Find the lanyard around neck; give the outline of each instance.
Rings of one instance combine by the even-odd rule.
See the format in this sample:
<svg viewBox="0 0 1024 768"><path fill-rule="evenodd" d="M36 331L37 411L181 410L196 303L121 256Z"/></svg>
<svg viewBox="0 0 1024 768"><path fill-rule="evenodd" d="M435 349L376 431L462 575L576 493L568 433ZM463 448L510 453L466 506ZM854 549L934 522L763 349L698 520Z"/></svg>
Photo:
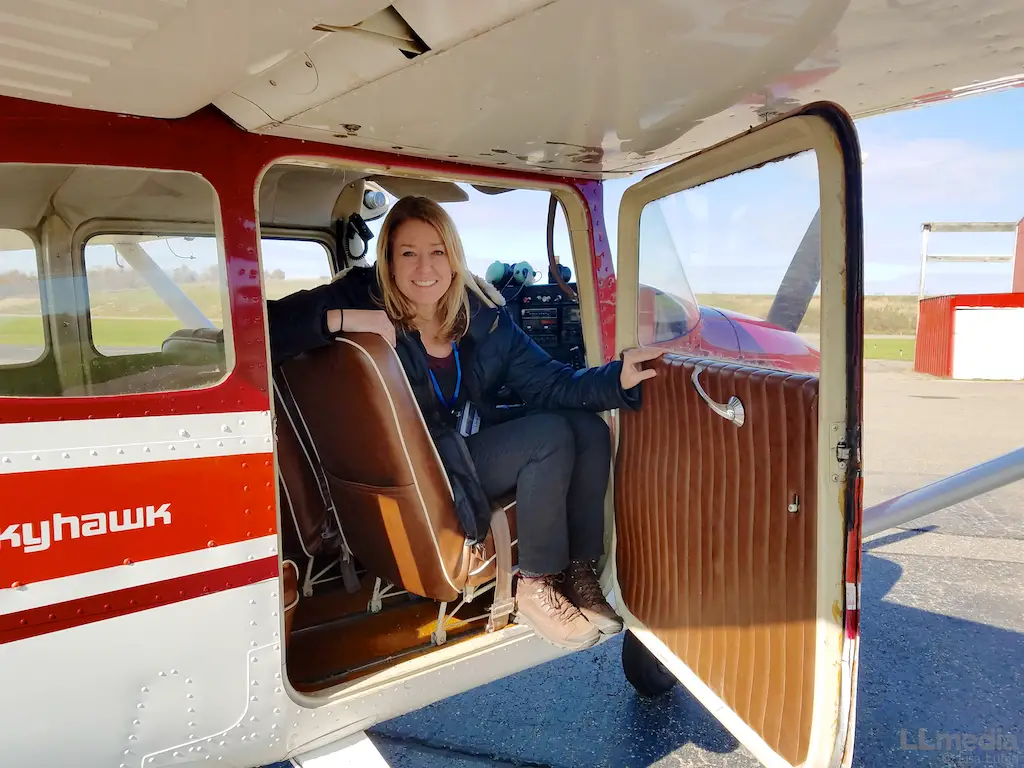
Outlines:
<svg viewBox="0 0 1024 768"><path fill-rule="evenodd" d="M461 365L457 344L453 340L452 345L456 365L457 373L456 383L453 395L450 400L444 397L438 382L432 370L428 368L428 372L434 388L439 400L449 411L453 411L457 402L460 391L462 374Z"/></svg>

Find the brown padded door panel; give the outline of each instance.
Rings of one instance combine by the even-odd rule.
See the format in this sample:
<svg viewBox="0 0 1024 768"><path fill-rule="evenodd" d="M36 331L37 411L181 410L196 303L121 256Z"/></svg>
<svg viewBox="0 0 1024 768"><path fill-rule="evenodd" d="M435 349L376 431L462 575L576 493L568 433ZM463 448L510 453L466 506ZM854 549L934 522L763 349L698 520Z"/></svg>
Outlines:
<svg viewBox="0 0 1024 768"><path fill-rule="evenodd" d="M618 580L626 606L774 749L794 765L803 761L808 750L813 699L816 586L817 378L667 354L651 365L659 375L645 382L641 411L620 411L621 434L616 463L616 527ZM707 394L720 405L736 394L745 408L745 422L740 428L713 412L698 394L690 379L696 364L704 368L698 380Z"/></svg>

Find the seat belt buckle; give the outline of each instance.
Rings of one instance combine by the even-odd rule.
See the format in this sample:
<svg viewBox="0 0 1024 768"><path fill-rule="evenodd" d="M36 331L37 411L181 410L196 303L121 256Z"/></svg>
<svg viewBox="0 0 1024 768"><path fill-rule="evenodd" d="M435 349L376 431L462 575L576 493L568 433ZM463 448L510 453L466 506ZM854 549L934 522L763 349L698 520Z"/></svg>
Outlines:
<svg viewBox="0 0 1024 768"><path fill-rule="evenodd" d="M507 618L514 610L515 606L515 602L514 598L511 597L499 600L496 600L492 603L486 628L488 633L504 627L507 623Z"/></svg>

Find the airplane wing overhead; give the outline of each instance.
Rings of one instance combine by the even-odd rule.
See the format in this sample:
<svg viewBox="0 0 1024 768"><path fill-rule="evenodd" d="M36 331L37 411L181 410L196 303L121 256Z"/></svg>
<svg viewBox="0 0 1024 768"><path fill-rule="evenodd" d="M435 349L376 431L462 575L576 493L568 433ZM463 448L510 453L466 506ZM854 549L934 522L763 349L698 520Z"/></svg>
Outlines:
<svg viewBox="0 0 1024 768"><path fill-rule="evenodd" d="M1024 5L1017 0L962 1L794 0L699 0L615 2L611 0L393 0L291 0L227 0L218 3L140 2L129 12L102 12L87 4L10 0L0 20L0 94L98 110L168 118L180 117L213 104L246 130L491 166L599 176L627 175L684 157L798 105L826 99L842 105L854 117L1024 82L1024 54L1011 30L1024 28Z"/></svg>

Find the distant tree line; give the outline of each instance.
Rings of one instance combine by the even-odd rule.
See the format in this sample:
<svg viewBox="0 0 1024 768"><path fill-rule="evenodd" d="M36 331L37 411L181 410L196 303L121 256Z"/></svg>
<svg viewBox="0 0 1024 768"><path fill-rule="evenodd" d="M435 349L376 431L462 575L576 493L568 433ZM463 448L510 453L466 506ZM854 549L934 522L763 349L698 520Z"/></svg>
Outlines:
<svg viewBox="0 0 1024 768"><path fill-rule="evenodd" d="M137 271L126 265L114 267L99 267L87 268L87 279L90 290L97 292L105 292L145 288L148 284L144 277ZM10 297L33 297L39 294L37 274L16 270L0 272L0 299ZM219 273L220 269L219 265L212 265L200 271L196 271L185 264L175 268L170 275L175 283L180 285L215 282L220 279ZM277 269L267 272L267 280L285 280L286 276L284 270Z"/></svg>

